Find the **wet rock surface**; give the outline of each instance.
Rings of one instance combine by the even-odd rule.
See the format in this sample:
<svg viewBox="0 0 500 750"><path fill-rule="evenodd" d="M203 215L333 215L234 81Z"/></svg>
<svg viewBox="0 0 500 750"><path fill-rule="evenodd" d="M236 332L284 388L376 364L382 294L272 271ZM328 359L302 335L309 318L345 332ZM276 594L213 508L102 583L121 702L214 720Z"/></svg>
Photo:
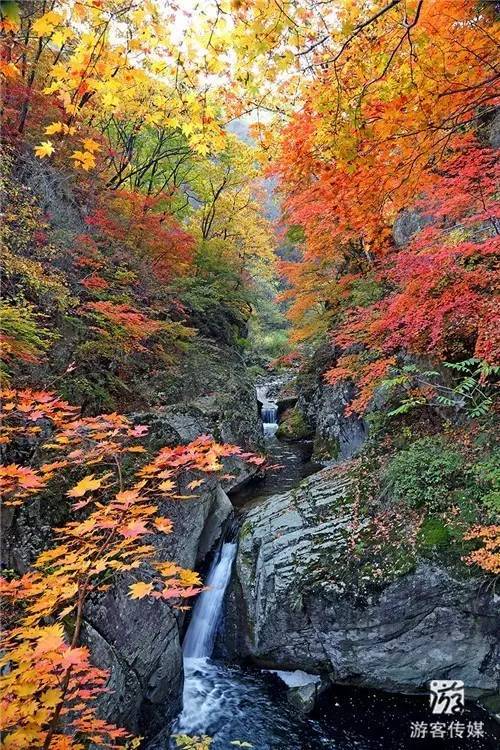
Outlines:
<svg viewBox="0 0 500 750"><path fill-rule="evenodd" d="M327 462L339 459L349 458L359 452L367 437L367 428L363 420L354 415L348 417L344 411L353 396L353 386L346 382L333 385L325 383L322 372L318 377L306 387L302 387L295 409L314 430L314 444L313 453L315 458Z"/></svg>

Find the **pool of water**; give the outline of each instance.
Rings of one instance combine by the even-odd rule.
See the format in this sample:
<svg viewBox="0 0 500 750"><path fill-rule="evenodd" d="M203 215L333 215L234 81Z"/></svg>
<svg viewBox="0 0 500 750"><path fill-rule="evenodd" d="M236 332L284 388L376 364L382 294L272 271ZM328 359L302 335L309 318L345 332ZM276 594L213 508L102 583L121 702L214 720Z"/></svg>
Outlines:
<svg viewBox="0 0 500 750"><path fill-rule="evenodd" d="M433 717L425 697L392 695L374 691L337 686L323 696L318 707L310 717L303 716L286 701L286 689L279 679L255 669L246 669L205 658L187 659L185 663L186 681L183 712L173 729L174 734L205 735L212 737L211 750L233 750L237 742L249 743L254 750L415 750L421 749L452 750L466 748L472 750L497 750L500 745L499 727L483 712L471 705L458 717ZM470 726L482 725L484 737L446 737L452 722L463 724L465 736ZM177 746L174 736L148 746L148 750L174 750ZM432 725L440 721L444 726L445 737L431 737ZM411 737L416 725L428 727L426 737Z"/></svg>

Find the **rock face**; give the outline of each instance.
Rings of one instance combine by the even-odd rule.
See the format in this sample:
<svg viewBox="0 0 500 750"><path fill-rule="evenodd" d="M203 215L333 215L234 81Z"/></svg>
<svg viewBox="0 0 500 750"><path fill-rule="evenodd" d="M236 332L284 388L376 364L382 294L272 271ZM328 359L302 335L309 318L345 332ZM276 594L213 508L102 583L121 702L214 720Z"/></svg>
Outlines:
<svg viewBox="0 0 500 750"><path fill-rule="evenodd" d="M315 429L314 448L314 455L316 459L329 461L340 458L349 458L356 454L365 442L367 435L367 429L363 421L354 416L346 416L343 411L353 396L352 387L349 383L341 383L334 385L327 385L321 376L312 387L301 391L296 408Z"/></svg>
<svg viewBox="0 0 500 750"><path fill-rule="evenodd" d="M398 247L402 247L409 243L412 238L423 229L432 222L432 218L424 215L416 209L403 209L398 215L393 226L393 237L395 242Z"/></svg>
<svg viewBox="0 0 500 750"><path fill-rule="evenodd" d="M262 447L263 436L254 384L239 353L232 347L200 337L181 360L174 381L167 383L158 382L150 422L153 433L160 443L171 442L187 442L202 434L211 434L217 440L255 449ZM166 390L161 390L162 384Z"/></svg>
<svg viewBox="0 0 500 750"><path fill-rule="evenodd" d="M413 692L433 678L464 680L469 696L496 691L496 668L500 651L500 616L491 591L482 590L477 579L461 577L430 561L422 561L410 572L381 584L363 589L342 578L343 562L350 556L349 531L353 511L349 500L350 480L331 469L326 469L302 483L296 490L272 498L249 511L242 527L235 574L227 604L225 640L230 655L248 657L265 666L280 669L299 669L322 674L334 681L401 692ZM325 560L332 576L325 574Z"/></svg>

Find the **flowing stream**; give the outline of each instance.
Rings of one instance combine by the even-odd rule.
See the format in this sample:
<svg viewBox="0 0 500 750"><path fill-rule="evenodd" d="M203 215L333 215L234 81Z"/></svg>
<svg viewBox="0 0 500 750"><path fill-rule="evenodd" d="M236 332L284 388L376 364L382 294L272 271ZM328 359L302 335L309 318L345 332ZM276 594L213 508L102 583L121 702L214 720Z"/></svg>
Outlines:
<svg viewBox="0 0 500 750"><path fill-rule="evenodd" d="M286 688L283 678L290 684L300 684L304 673L276 673L282 677L261 670L225 664L213 657L214 645L221 621L225 593L230 582L233 563L237 553L236 541L224 540L215 554L206 579L207 589L197 599L183 643L184 675L183 709L173 728L173 738L150 746L150 750L176 749L175 735L207 735L213 738L210 750L231 750L236 747L261 750L413 750L417 748L494 750L497 746L494 736L498 736L483 712L471 707L461 717L462 722L482 720L489 727L483 740L471 741L441 738L411 739L412 721L431 722L426 698L411 696L404 697L346 687L335 687L325 695L311 717L303 716L286 701ZM309 448L283 445L275 437L278 418L277 404L267 398L262 388L258 397L262 404L262 419L269 455L285 462L263 484L234 498L235 505L244 506L287 488L287 479L294 484L315 468L308 461Z"/></svg>

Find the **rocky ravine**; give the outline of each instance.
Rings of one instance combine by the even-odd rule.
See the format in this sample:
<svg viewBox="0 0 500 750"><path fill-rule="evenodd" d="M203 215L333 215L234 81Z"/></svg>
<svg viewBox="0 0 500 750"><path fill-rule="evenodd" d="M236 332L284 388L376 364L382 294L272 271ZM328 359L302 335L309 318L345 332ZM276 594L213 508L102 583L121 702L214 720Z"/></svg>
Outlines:
<svg viewBox="0 0 500 750"><path fill-rule="evenodd" d="M181 643L182 614L165 603L129 599L128 580L124 580L87 608L85 637L99 666L111 670L110 692L101 699L102 715L133 732L151 736L167 725L181 710L183 675ZM176 403L156 406L149 411L134 415L136 422L148 425L152 448L189 442L204 434L210 434L217 440L234 443L256 451L262 444L262 429L260 424L254 387L238 354L226 346L202 339L190 355L198 358L198 366L182 379L183 389ZM193 500L163 502L160 511L173 521L173 535L159 535L152 540L158 550L158 559L172 561L191 570L200 564L219 539L225 521L233 511L226 492L246 482L256 469L236 458L225 459L225 470L231 477L221 483L214 477L208 478ZM186 487L182 494L191 494Z"/></svg>
<svg viewBox="0 0 500 750"><path fill-rule="evenodd" d="M249 657L261 665L284 669L300 669L321 674L338 683L352 684L401 692L415 692L433 678L463 679L470 697L494 693L497 687L500 646L500 615L495 596L474 578L458 577L436 563L421 560L410 572L374 586L362 586L347 580L345 561L351 556L348 531L352 516L352 506L349 501L350 479L331 468L308 478L295 490L272 498L249 511L242 527L235 572L226 612L225 646L234 658Z"/></svg>

